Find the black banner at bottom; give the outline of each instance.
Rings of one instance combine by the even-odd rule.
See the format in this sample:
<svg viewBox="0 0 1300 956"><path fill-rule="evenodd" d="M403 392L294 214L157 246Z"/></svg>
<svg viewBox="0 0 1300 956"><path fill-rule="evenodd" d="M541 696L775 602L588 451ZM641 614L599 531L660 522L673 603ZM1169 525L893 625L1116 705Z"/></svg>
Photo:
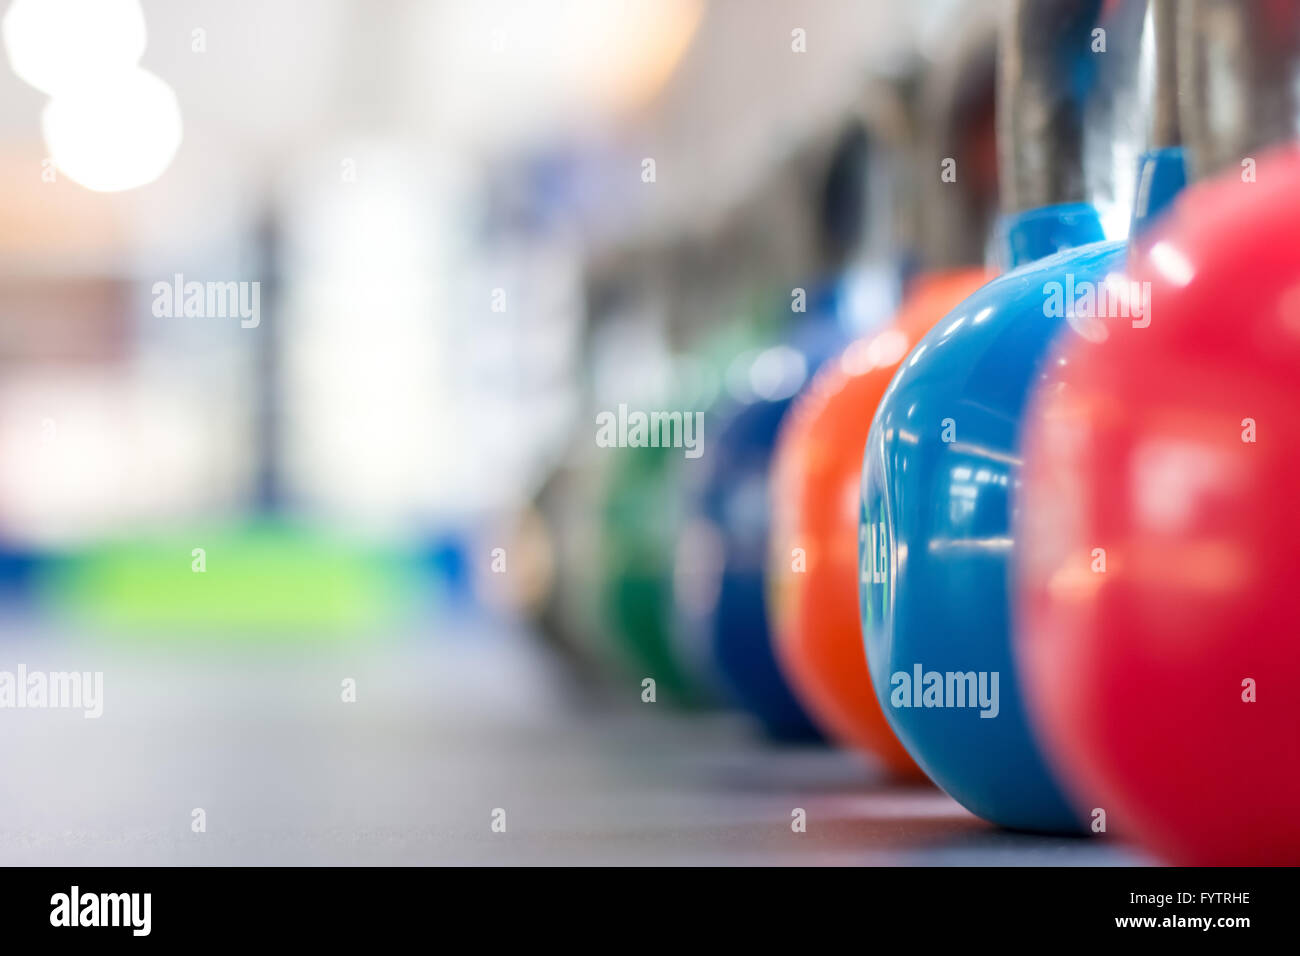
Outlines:
<svg viewBox="0 0 1300 956"><path fill-rule="evenodd" d="M574 921L590 941L647 938L699 925L698 938L721 930L733 941L789 921L801 932L922 933L927 942L945 939L1040 940L1050 938L1208 939L1227 944L1253 932L1283 933L1294 920L1295 869L1078 868L902 868L807 870L617 870L609 873L570 868L546 873L476 869L416 869L53 868L0 870L0 915L7 940L69 936L90 944L109 940L219 941L368 942L399 941L422 929L487 928L494 938L513 927L525 932Z"/></svg>

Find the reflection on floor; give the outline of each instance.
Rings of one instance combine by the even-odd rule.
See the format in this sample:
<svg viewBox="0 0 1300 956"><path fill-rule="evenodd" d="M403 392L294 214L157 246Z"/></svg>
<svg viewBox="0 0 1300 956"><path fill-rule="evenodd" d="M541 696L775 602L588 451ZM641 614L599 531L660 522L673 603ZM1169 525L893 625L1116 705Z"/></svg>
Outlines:
<svg viewBox="0 0 1300 956"><path fill-rule="evenodd" d="M0 709L0 861L34 865L183 864L919 864L1102 865L1147 862L1113 839L1047 839L993 830L933 788L891 786L853 756L818 747L774 748L756 738L742 719L729 715L684 716L663 704L641 704L638 683L629 681L626 705L592 698L525 630L470 622L429 626L423 633L316 647L288 641L219 645L206 640L130 643L51 633L28 622L10 621L0 629L0 671L104 671L104 714L96 720L70 710ZM807 832L791 832L793 809L806 810ZM355 680L356 702L341 700L346 679ZM492 832L496 810L504 810L505 832ZM196 809L202 809L206 832L193 832Z"/></svg>

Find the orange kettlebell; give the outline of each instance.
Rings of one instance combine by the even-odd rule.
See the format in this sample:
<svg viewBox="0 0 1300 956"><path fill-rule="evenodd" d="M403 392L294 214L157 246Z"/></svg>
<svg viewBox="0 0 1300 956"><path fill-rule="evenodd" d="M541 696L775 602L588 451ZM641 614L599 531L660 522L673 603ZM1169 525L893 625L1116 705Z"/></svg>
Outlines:
<svg viewBox="0 0 1300 956"><path fill-rule="evenodd" d="M902 308L891 323L865 337L825 364L789 412L778 436L772 468L772 539L767 578L767 594L777 660L804 708L830 737L876 757L897 775L923 776L897 739L878 705L869 674L859 615L858 535L863 451L875 411L904 357L933 326L993 276L977 264L982 258L997 187L996 147L993 132L996 20L984 16L961 31L957 48L943 51L921 92L918 129L937 139L917 139L913 170L941 169L945 157L958 157L963 172L954 185L916 181L910 191L910 209L926 270L907 287Z"/></svg>
<svg viewBox="0 0 1300 956"><path fill-rule="evenodd" d="M916 280L893 324L857 342L824 366L788 415L778 439L773 468L774 543L769 578L777 657L801 701L827 732L839 740L876 756L896 773L919 777L920 772L891 731L872 690L859 620L858 591L858 515L863 452L873 413L904 357L933 325L992 277L982 269L970 268L936 273Z"/></svg>

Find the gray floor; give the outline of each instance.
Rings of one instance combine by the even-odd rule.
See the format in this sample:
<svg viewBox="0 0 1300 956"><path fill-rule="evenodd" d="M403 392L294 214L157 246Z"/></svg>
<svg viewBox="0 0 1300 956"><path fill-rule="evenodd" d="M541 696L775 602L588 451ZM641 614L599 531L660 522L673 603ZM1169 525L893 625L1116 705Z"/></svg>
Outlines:
<svg viewBox="0 0 1300 956"><path fill-rule="evenodd" d="M105 711L97 721L69 711L0 709L0 862L7 864L866 864L1118 865L1147 862L1114 840L1052 839L996 832L936 790L892 786L852 755L817 747L777 748L758 740L744 721L731 715L683 716L663 704L641 705L632 686L626 706L590 700L523 629L468 623L430 627L421 633L341 645L284 642L220 645L201 639L129 644L52 632L13 620L0 629L0 670L103 670ZM342 679L357 680L357 703L340 701ZM807 811L807 833L791 832L791 811ZM194 808L206 812L206 833L191 832ZM506 832L491 832L492 813L505 809Z"/></svg>

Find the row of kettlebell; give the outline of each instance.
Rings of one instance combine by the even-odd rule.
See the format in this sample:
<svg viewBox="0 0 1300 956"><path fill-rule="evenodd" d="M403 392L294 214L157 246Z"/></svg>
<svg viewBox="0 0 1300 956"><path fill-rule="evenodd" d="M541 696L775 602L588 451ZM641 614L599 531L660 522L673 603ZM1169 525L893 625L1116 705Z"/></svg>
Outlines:
<svg viewBox="0 0 1300 956"><path fill-rule="evenodd" d="M1293 236L1300 158L1294 148L1300 10L1239 0L1150 1L1017 0L1007 5L997 53L997 168L1002 215L993 233L997 279L982 268L945 268L963 257L932 256L925 274L909 273L898 314L883 321L882 299L850 295L856 271L829 285L820 308L716 366L749 385L701 406L712 432L697 462L663 449L626 451L608 474L590 587L609 612L599 617L666 688L736 700L781 738L825 732L906 774L921 771L973 812L1004 827L1047 832L1123 831L1171 860L1205 862L1296 862L1300 857L1300 649L1290 634L1297 620L1286 576L1298 513L1281 484L1300 452L1288 436L1300 311L1300 247ZM933 121L913 173L923 221L953 224L954 207L980 207L979 172L988 114L978 108L979 44L926 78ZM1133 210L1128 240L1105 240L1114 208Z"/></svg>

